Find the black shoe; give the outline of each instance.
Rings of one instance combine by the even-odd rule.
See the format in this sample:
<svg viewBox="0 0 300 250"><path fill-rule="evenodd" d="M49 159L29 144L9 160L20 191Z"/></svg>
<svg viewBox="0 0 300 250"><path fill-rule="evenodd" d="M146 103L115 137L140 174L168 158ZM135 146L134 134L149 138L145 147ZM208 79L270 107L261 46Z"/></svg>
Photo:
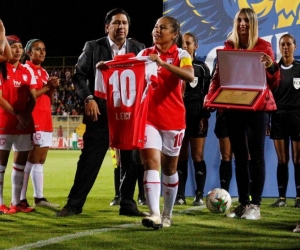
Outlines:
<svg viewBox="0 0 300 250"><path fill-rule="evenodd" d="M186 204L186 202L185 197L181 196L182 195L177 195L176 199L175 200L174 205L182 205Z"/></svg>
<svg viewBox="0 0 300 250"><path fill-rule="evenodd" d="M286 207L286 198L280 197L281 198L277 198L279 199L274 203L269 206L272 207Z"/></svg>
<svg viewBox="0 0 300 250"><path fill-rule="evenodd" d="M120 205L120 197L119 196L115 196L113 200L111 201L110 206Z"/></svg>
<svg viewBox="0 0 300 250"><path fill-rule="evenodd" d="M73 206L67 205L62 209L62 210L56 213L56 216L59 217L66 217L71 216L82 213L82 209L81 208L79 209Z"/></svg>
<svg viewBox="0 0 300 250"><path fill-rule="evenodd" d="M196 190L195 194L196 192L196 195L193 201L193 206L200 206L204 204L203 199L203 193L198 191L198 193Z"/></svg>
<svg viewBox="0 0 300 250"><path fill-rule="evenodd" d="M147 205L146 200L146 198L144 197L138 197L138 205Z"/></svg>
<svg viewBox="0 0 300 250"><path fill-rule="evenodd" d="M300 208L300 197L296 197L295 199L295 203L294 207L296 208Z"/></svg>
<svg viewBox="0 0 300 250"><path fill-rule="evenodd" d="M150 214L146 212L142 212L140 211L136 208L130 208L124 207L120 207L119 211L119 215L133 216L137 216L142 217L149 215Z"/></svg>

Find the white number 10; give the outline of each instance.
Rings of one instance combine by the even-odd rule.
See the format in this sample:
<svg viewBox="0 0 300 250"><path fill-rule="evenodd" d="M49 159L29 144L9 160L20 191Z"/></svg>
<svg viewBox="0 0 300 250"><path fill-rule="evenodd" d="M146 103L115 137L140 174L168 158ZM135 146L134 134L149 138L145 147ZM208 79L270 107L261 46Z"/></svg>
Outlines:
<svg viewBox="0 0 300 250"><path fill-rule="evenodd" d="M113 97L114 107L121 107L121 101L124 106L128 107L132 106L135 102L136 98L136 78L135 73L131 70L128 69L121 72L120 76L119 77L119 72L118 70L114 71L114 72L109 79L109 84L113 86Z"/></svg>

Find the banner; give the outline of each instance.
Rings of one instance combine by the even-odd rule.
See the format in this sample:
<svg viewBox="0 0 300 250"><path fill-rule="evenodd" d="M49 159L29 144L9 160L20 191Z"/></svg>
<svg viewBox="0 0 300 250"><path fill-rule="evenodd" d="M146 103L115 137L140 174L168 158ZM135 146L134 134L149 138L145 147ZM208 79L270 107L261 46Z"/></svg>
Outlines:
<svg viewBox="0 0 300 250"><path fill-rule="evenodd" d="M234 17L239 9L248 7L253 9L258 14L259 28L259 36L271 43L275 54L276 60L279 61L280 55L278 43L281 36L286 33L290 33L300 42L300 32L298 32L300 23L300 0L221 0L164 0L164 15L169 15L174 17L180 21L182 34L186 32L192 32L196 34L199 40L199 47L196 53L197 59L206 62L212 72L213 65L216 55L216 49L222 48L229 32L232 30ZM300 54L299 49L295 53L296 58L300 59Z"/></svg>

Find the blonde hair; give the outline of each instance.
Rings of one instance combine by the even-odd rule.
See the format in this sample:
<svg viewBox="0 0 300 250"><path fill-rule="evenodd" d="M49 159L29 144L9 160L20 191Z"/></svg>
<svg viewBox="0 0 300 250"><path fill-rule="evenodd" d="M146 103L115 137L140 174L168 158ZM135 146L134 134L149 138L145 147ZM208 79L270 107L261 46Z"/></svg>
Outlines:
<svg viewBox="0 0 300 250"><path fill-rule="evenodd" d="M238 33L238 18L241 13L244 13L247 17L249 21L249 30L248 43L248 47L245 49L249 50L253 49L258 40L258 21L257 14L250 8L243 8L238 12L237 12L233 21L233 27L232 32L229 38L233 43L234 44L234 48L237 49L239 48L240 40Z"/></svg>

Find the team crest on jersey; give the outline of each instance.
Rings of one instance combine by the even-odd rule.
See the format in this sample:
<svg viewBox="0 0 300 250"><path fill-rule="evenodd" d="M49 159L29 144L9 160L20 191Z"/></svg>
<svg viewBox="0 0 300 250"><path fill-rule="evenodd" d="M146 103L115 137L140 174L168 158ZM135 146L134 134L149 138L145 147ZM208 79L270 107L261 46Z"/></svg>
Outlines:
<svg viewBox="0 0 300 250"><path fill-rule="evenodd" d="M0 138L0 145L3 146L6 144L6 138Z"/></svg>
<svg viewBox="0 0 300 250"><path fill-rule="evenodd" d="M28 76L26 74L22 74L23 80L26 81L28 80Z"/></svg>
<svg viewBox="0 0 300 250"><path fill-rule="evenodd" d="M190 82L190 86L193 88L195 88L197 86L198 82L198 77L194 77L194 81L192 82Z"/></svg>
<svg viewBox="0 0 300 250"><path fill-rule="evenodd" d="M293 84L295 88L295 89L299 89L300 87L300 78L293 78Z"/></svg>
<svg viewBox="0 0 300 250"><path fill-rule="evenodd" d="M35 138L36 140L40 140L41 138L41 134L39 133L35 133Z"/></svg>
<svg viewBox="0 0 300 250"><path fill-rule="evenodd" d="M168 64L173 64L173 58L167 58L166 61Z"/></svg>
<svg viewBox="0 0 300 250"><path fill-rule="evenodd" d="M41 70L39 69L38 68L37 72L40 77L41 75Z"/></svg>

